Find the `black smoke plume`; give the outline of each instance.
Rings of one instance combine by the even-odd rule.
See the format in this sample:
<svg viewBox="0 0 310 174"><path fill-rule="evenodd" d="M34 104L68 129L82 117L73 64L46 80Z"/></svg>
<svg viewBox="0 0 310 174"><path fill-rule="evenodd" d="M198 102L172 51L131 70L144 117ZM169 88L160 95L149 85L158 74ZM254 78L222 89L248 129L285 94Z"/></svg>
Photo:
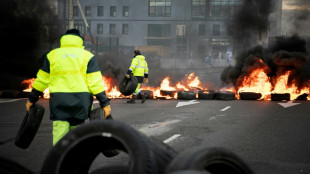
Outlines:
<svg viewBox="0 0 310 174"><path fill-rule="evenodd" d="M267 75L271 78L273 83L276 77L278 77L288 71L292 71L292 72L289 78L288 85L295 84L300 88L304 87L309 86L310 75L310 71L309 50L307 50L307 46L309 43L309 39L302 38L296 35L289 37L277 37L275 42L267 48L263 48L262 46L258 46L243 52L236 57L236 66L227 67L222 73L221 78L225 85L231 84L234 86L236 86L237 79L241 76L246 75L256 69L260 62L256 60L257 57L263 60L264 63L268 66L270 70Z"/></svg>
<svg viewBox="0 0 310 174"><path fill-rule="evenodd" d="M50 5L50 1L46 0L2 0L0 8L0 18L1 24L0 29L2 45L0 48L1 52L0 64L1 80L0 88L9 88L10 83L14 77L26 78L35 77L36 73L42 64L42 54L52 48L58 38L56 23L56 17L55 13Z"/></svg>

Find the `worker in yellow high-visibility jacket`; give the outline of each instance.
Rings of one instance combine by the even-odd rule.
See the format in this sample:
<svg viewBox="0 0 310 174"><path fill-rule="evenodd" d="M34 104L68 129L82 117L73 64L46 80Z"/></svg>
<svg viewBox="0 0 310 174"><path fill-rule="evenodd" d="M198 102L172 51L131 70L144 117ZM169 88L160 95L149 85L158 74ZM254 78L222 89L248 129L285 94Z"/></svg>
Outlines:
<svg viewBox="0 0 310 174"><path fill-rule="evenodd" d="M131 99L126 102L129 103L135 103L135 100L139 92L142 98L141 104L142 103L144 103L146 99L146 94L142 93L140 89L140 87L143 82L147 83L148 81L148 77L149 71L147 62L144 57L139 50L134 50L134 58L133 58L130 66L128 71L127 72L126 76L129 80L130 76L130 74L133 74L138 80L138 84L136 89L133 94Z"/></svg>
<svg viewBox="0 0 310 174"><path fill-rule="evenodd" d="M49 87L50 95L50 119L53 120L53 145L55 145L63 136L67 134L69 130L85 122L89 115L92 108L93 98L95 95L105 113L105 118L110 117L111 109L109 100L106 96L104 87L102 81L102 75L98 65L93 54L86 50L84 51L83 40L78 29L70 29L60 38L60 47L51 51L46 55L42 68L38 71L37 76L33 84L33 89L26 104L26 110L29 112L31 106L38 101L39 97L46 88Z"/></svg>

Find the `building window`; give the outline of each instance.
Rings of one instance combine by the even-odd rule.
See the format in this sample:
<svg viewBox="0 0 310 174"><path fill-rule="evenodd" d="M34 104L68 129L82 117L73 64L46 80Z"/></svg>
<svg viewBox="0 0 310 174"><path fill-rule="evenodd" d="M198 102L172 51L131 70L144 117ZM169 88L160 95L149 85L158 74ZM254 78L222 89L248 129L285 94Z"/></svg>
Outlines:
<svg viewBox="0 0 310 174"><path fill-rule="evenodd" d="M149 16L162 17L167 17L171 16L171 0L149 0Z"/></svg>
<svg viewBox="0 0 310 174"><path fill-rule="evenodd" d="M74 6L73 9L73 15L75 16L79 16L79 11L78 6Z"/></svg>
<svg viewBox="0 0 310 174"><path fill-rule="evenodd" d="M122 24L122 34L127 35L128 35L128 32L129 28L128 24Z"/></svg>
<svg viewBox="0 0 310 174"><path fill-rule="evenodd" d="M104 16L104 6L98 6L97 9L97 16Z"/></svg>
<svg viewBox="0 0 310 174"><path fill-rule="evenodd" d="M243 0L211 0L210 2L210 6L208 10L209 10L209 16L213 16L218 17L218 16L229 17L233 16L234 12L236 12L241 6L243 4Z"/></svg>
<svg viewBox="0 0 310 174"><path fill-rule="evenodd" d="M116 24L110 24L110 34L116 34Z"/></svg>
<svg viewBox="0 0 310 174"><path fill-rule="evenodd" d="M85 6L85 16L91 16L91 6Z"/></svg>
<svg viewBox="0 0 310 174"><path fill-rule="evenodd" d="M204 24L199 24L198 30L198 34L201 35L206 35L206 25Z"/></svg>
<svg viewBox="0 0 310 174"><path fill-rule="evenodd" d="M128 17L129 15L129 6L123 6L123 15L124 17Z"/></svg>
<svg viewBox="0 0 310 174"><path fill-rule="evenodd" d="M103 34L103 24L97 24L97 34Z"/></svg>
<svg viewBox="0 0 310 174"><path fill-rule="evenodd" d="M180 37L181 36L185 36L185 30L186 26L184 25L176 25L176 36Z"/></svg>
<svg viewBox="0 0 310 174"><path fill-rule="evenodd" d="M192 18L203 19L205 18L206 14L206 0L192 0Z"/></svg>
<svg viewBox="0 0 310 174"><path fill-rule="evenodd" d="M116 6L110 6L110 16L112 17L116 17Z"/></svg>
<svg viewBox="0 0 310 174"><path fill-rule="evenodd" d="M218 24L214 24L213 27L213 36L220 36L220 25Z"/></svg>
<svg viewBox="0 0 310 174"><path fill-rule="evenodd" d="M148 45L160 45L169 46L171 43L171 25L169 24L148 24Z"/></svg>

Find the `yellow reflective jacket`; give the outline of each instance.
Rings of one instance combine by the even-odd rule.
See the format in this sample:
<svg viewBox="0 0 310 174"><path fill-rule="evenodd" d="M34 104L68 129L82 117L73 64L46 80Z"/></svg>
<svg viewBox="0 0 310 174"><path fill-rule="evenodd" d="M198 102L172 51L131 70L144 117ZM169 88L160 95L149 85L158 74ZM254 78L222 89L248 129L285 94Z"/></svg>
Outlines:
<svg viewBox="0 0 310 174"><path fill-rule="evenodd" d="M136 55L132 60L131 64L129 68L129 71L135 76L139 77L143 77L147 78L148 76L149 71L147 63L144 56L142 55Z"/></svg>
<svg viewBox="0 0 310 174"><path fill-rule="evenodd" d="M74 35L68 34L63 36L60 41L61 47L53 50L48 53L41 69L38 71L36 80L33 84L33 88L38 91L43 92L48 86L50 93L50 109L51 113L50 118L53 120L66 120L73 117L81 119L87 119L90 112L93 100L93 95L95 95L100 102L101 106L109 105L109 101L105 95L105 90L102 81L102 75L93 54L86 50L84 50L82 37Z"/></svg>

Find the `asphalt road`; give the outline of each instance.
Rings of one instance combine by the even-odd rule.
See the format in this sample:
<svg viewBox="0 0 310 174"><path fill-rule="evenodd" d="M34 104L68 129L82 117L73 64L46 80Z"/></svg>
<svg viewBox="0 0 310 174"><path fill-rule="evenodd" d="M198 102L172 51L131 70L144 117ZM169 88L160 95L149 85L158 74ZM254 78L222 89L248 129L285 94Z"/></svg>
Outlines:
<svg viewBox="0 0 310 174"><path fill-rule="evenodd" d="M131 126L149 136L153 136L157 139L165 142L177 151L180 152L199 146L212 147L223 147L235 153L245 161L253 170L257 174L273 174L277 173L288 174L310 173L310 118L308 113L310 112L310 101L296 101L297 105L293 105L289 102L263 101L239 100L232 100L228 101L220 100L196 100L195 102L186 100L149 100L144 104L139 103L139 99L136 104L126 104L126 99L113 99L111 102L112 112L114 119L121 121ZM29 148L26 151L15 146L13 141L0 145L0 155L13 160L33 171L39 173L46 155L52 146L52 139L51 135L52 127L49 119L48 100L42 99L38 102L43 105L46 109L45 115L37 134ZM25 114L24 106L27 99L0 99L0 141L4 141L15 137L21 123ZM92 170L104 165L117 164L123 164L128 162L128 157L123 153L116 157L107 158L102 155L97 157L92 165ZM185 102L190 105L180 106L181 102ZM97 101L94 106L98 106Z"/></svg>

